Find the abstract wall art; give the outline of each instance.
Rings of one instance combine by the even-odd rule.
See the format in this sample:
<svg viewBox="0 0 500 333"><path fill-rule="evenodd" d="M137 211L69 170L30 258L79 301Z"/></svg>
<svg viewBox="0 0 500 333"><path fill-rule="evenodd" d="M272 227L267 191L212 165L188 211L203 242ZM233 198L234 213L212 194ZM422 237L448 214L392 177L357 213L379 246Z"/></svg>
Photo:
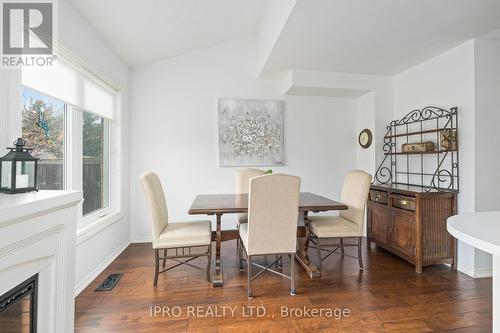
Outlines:
<svg viewBox="0 0 500 333"><path fill-rule="evenodd" d="M219 160L220 166L269 166L284 165L285 161L284 140L284 101L238 99L220 98L219 103Z"/></svg>

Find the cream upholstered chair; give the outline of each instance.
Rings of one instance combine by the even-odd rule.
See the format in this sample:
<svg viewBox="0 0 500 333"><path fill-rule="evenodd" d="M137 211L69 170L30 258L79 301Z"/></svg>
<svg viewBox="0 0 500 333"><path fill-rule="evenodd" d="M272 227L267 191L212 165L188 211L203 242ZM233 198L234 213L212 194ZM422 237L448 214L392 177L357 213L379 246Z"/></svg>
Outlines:
<svg viewBox="0 0 500 333"><path fill-rule="evenodd" d="M311 234L311 241L316 247L318 259L318 266L321 271L321 262L333 253L340 248L342 256L344 254L344 246L358 246L358 260L360 269L363 269L361 250L361 245L363 233L365 210L372 178L370 174L360 170L355 170L347 173L343 184L340 201L348 206L348 209L340 211L339 216L312 216L308 217L308 224ZM332 251L323 248L333 246L330 244L322 244L322 239L338 238L340 240L338 244L332 244L337 248ZM357 244L344 244L343 238L357 238ZM330 252L327 256L321 259L321 250Z"/></svg>
<svg viewBox="0 0 500 333"><path fill-rule="evenodd" d="M259 169L251 168L247 168L243 169L236 170L236 183L235 194L247 194L249 191L249 182L250 178L260 176L265 174L265 171ZM244 213L242 214L238 214L237 219L237 226L242 223L246 223L248 218L248 214Z"/></svg>
<svg viewBox="0 0 500 333"><path fill-rule="evenodd" d="M239 233L241 244L239 251L240 269L243 270L243 253L245 254L247 266L248 297L252 299L252 280L258 277L266 270L285 277L291 279L291 295L295 295L294 256L296 249L296 239L299 201L300 177L279 174L256 176L250 180L248 211L248 222L240 225ZM285 254L291 255L291 271L290 276L285 275L280 272L269 269ZM270 254L280 255L274 262L267 266L263 266L252 262L253 256L265 256ZM263 269L252 278L252 264Z"/></svg>
<svg viewBox="0 0 500 333"><path fill-rule="evenodd" d="M252 177L260 176L265 174L265 171L259 169L251 168L240 169L236 170L235 178L235 194L248 194L249 190L249 182ZM236 224L238 231L242 223L247 223L248 217L248 213L241 213L237 215L237 219ZM237 252L239 253L240 244L240 240L238 237L237 242Z"/></svg>
<svg viewBox="0 0 500 333"><path fill-rule="evenodd" d="M158 275L182 264L186 264L192 267L202 269L188 262L201 256L206 256L208 261L206 269L207 279L210 282L211 248L211 222L207 220L186 222L172 223L169 222L167 207L163 189L159 178L154 172L146 172L140 178L148 206L152 229L152 234L153 238L152 245L155 252L155 263L154 286L157 286ZM159 271L160 260L163 260L163 267L165 267L167 259L172 259L178 263L173 266ZM207 251L199 253L192 253L191 249L200 247L205 247ZM175 250L175 255L167 256L169 249ZM160 256L160 250L164 249L163 256ZM182 258L187 260L178 260Z"/></svg>

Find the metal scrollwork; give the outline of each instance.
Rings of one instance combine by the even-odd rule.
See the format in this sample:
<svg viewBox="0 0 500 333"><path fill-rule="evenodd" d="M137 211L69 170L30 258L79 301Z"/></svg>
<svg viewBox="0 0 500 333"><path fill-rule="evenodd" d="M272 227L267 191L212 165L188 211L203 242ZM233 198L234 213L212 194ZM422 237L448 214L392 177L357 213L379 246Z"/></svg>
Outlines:
<svg viewBox="0 0 500 333"><path fill-rule="evenodd" d="M383 140L383 151L385 156L377 169L373 182L375 184L398 184L418 186L427 191L459 191L459 153L457 144L443 144L443 135L451 133L455 136L458 131L458 108L454 107L449 110L434 106L428 106L420 110L412 110L400 119L391 121ZM436 135L435 139L436 151L430 151L411 153L399 151L400 143L412 143L416 140L425 141L431 133ZM436 169L430 172L422 169L428 165L427 159L432 159L432 156L436 156ZM410 164L416 162L415 158L409 155L420 156L418 164L420 171L415 171L415 163L411 169ZM411 128L420 128L415 132L410 132Z"/></svg>
<svg viewBox="0 0 500 333"><path fill-rule="evenodd" d="M391 126L397 126L404 125L421 121L429 120L447 116L456 115L456 111L455 108L448 110L433 106L429 106L419 110L414 110L410 112L400 119L399 120L395 120L391 122Z"/></svg>
<svg viewBox="0 0 500 333"><path fill-rule="evenodd" d="M436 171L431 181L431 182L430 186L426 187L425 190L429 192L433 189L437 189L441 191L449 190L453 190L454 186L454 177L453 177L451 172L445 169L441 169L441 170Z"/></svg>
<svg viewBox="0 0 500 333"><path fill-rule="evenodd" d="M391 139L390 135L392 130L392 126L387 126L387 132L383 139L384 144L383 146L383 150L385 154L384 158L377 170L374 178L373 183L383 184L387 184L392 182L392 172L390 168L384 166L387 159L389 158L390 154L393 150L394 145ZM391 163L392 165L392 160Z"/></svg>
<svg viewBox="0 0 500 333"><path fill-rule="evenodd" d="M390 168L384 166L380 168L379 169L375 176L376 183L379 184L387 184L391 182L392 180L392 172Z"/></svg>
<svg viewBox="0 0 500 333"><path fill-rule="evenodd" d="M392 147L394 146L390 137L391 129L391 128L389 125L387 128L387 132L383 139L384 143L383 150L385 152L390 152L392 151Z"/></svg>
<svg viewBox="0 0 500 333"><path fill-rule="evenodd" d="M442 166L449 152L446 151L437 168L432 177L430 185L425 188L426 191L431 191L432 189L436 189L441 191L453 189L454 179L453 175L450 171L446 169L442 169Z"/></svg>

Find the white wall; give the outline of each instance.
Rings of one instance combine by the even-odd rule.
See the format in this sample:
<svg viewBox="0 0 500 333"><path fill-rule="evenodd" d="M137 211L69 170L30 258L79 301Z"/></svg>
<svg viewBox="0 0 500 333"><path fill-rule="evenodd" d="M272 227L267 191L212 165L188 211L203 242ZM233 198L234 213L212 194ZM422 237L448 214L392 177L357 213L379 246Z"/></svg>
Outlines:
<svg viewBox="0 0 500 333"><path fill-rule="evenodd" d="M497 153L500 146L500 136L498 127L500 123L500 41L478 39L475 43L475 58L476 74L475 79L476 83L475 88L475 115L476 139L475 137L476 177L476 183L475 185L476 193L475 203L477 211L500 210L500 201L498 198L498 187L500 184L500 172L498 171L500 164L500 154Z"/></svg>
<svg viewBox="0 0 500 333"><path fill-rule="evenodd" d="M420 109L425 106L432 105L447 108L458 106L459 121L460 163L460 192L458 196L458 213L471 212L475 211L475 110L474 77L475 73L474 60L474 41L469 41L410 69L394 76L394 119L400 118L413 109ZM475 266L475 252L473 248L459 241L458 254L458 269L474 276Z"/></svg>
<svg viewBox="0 0 500 333"><path fill-rule="evenodd" d="M375 92L371 92L356 99L356 133L360 133L363 129L368 129L372 130L373 140L372 144L369 148L365 149L358 144L356 145L357 149L357 168L365 171L375 176L376 166L376 151L382 148L376 144L375 121L376 116L375 105ZM382 137L385 133L380 133Z"/></svg>
<svg viewBox="0 0 500 333"><path fill-rule="evenodd" d="M371 92L373 93L373 100L368 97L362 99L362 103L373 102L374 120L371 128L374 135L375 157L376 165L384 158L384 154L381 148L383 145L383 138L386 132L387 124L392 120L393 114L393 81L391 76L343 73L308 70L295 70L290 70L289 75L285 78L284 91L288 94L294 94L296 90L306 92L310 95L349 96L352 98L358 98ZM369 154L366 150L363 154Z"/></svg>
<svg viewBox="0 0 500 333"><path fill-rule="evenodd" d="M498 170L500 163L500 155L495 153L500 145L500 135L498 129L500 122L500 41L477 39L475 43L475 155L476 164L475 169L475 205L476 211L485 211L500 210L500 201L498 197L498 187L500 183L500 174ZM475 257L475 266L479 276L491 273L492 261L491 256L477 249Z"/></svg>
<svg viewBox="0 0 500 333"><path fill-rule="evenodd" d="M138 178L145 170L155 170L164 183L170 215L173 220L208 218L204 216L188 216L187 212L196 194L201 193L230 193L234 191L234 168L222 168L218 166L218 132L217 99L223 97L285 100L285 146L287 163L285 167L272 167L273 171L292 173L302 177L302 190L314 192L338 199L345 172L356 167L355 105L353 100L340 98L289 96L282 96L280 81L258 79L255 74L257 43L250 38L231 42L171 59L132 69L131 157L132 163L130 176L131 190L131 235L133 241L147 241L152 237L145 202ZM224 228L234 227L233 217L223 217Z"/></svg>

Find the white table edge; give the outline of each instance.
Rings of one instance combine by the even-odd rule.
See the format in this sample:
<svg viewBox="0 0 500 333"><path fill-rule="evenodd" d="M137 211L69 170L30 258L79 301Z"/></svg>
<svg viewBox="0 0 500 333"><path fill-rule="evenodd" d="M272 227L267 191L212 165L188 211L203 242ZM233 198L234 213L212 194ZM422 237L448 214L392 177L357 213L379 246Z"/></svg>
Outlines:
<svg viewBox="0 0 500 333"><path fill-rule="evenodd" d="M488 253L496 256L500 256L500 246L497 246L488 242L472 236L461 231L455 227L452 223L447 223L447 229L449 233L457 239L469 245ZM450 220L449 220L449 222L454 222Z"/></svg>
<svg viewBox="0 0 500 333"><path fill-rule="evenodd" d="M484 221L490 217L494 219L498 219L499 226L493 226L496 227L500 227L500 212L480 212L476 213L471 213L452 216L447 221L447 229L450 234L459 240L469 245L493 255L493 284L492 288L493 308L493 322L492 327L494 333L500 333L500 244L495 244L473 236L465 232L460 230L460 226L456 227L466 218L470 218L472 224L474 219L475 218L482 218Z"/></svg>

